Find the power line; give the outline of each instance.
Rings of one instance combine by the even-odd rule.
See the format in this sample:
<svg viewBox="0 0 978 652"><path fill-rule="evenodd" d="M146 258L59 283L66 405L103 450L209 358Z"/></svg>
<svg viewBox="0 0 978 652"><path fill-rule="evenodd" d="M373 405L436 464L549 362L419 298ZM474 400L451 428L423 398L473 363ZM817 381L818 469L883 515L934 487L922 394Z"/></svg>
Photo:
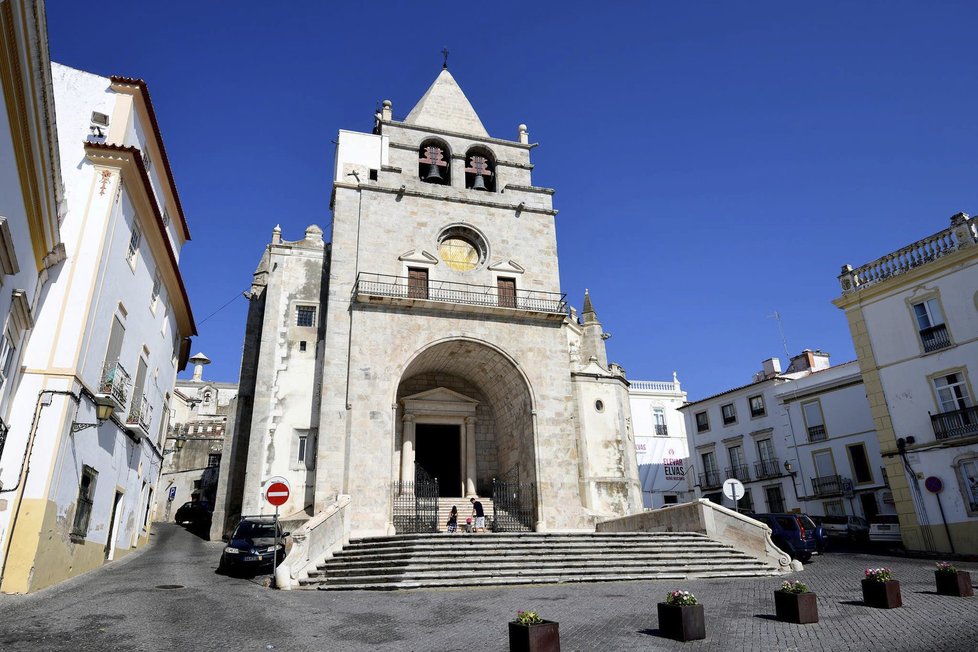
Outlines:
<svg viewBox="0 0 978 652"><path fill-rule="evenodd" d="M219 308L197 323L198 327L220 312L228 306L237 299L246 295L242 291L241 293L237 293L228 301Z"/></svg>

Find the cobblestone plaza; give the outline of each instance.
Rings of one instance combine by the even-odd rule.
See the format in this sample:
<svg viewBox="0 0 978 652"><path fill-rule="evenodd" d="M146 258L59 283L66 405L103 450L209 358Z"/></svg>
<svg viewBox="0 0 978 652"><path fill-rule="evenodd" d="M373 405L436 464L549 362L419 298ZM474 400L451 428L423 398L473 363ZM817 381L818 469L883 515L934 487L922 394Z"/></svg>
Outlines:
<svg viewBox="0 0 978 652"><path fill-rule="evenodd" d="M560 622L562 651L666 650L884 650L888 651L975 650L978 639L978 598L950 598L934 593L933 561L874 554L829 554L817 557L800 572L785 577L806 582L818 595L820 623L803 627L774 621L773 591L782 581L778 578L557 585L492 589L374 592L271 591L254 581L215 575L221 542L204 542L175 525L158 525L149 548L118 563L29 596L0 596L0 650L244 650L419 651L507 649L507 622L519 609L531 609ZM682 644L658 636L654 604L675 587L691 590L706 607L706 640ZM864 607L859 583L866 566L888 565L902 584L904 607L888 611ZM479 575L477 568L458 568L459 574ZM962 562L959 567L974 571L975 565ZM163 585L179 585L184 588L162 589Z"/></svg>

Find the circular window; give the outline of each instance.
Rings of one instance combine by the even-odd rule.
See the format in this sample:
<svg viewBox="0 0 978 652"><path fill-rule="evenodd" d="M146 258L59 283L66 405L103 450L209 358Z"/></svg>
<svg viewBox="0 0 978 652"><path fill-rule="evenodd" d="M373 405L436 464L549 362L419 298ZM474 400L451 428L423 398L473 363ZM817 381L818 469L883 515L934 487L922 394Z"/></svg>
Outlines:
<svg viewBox="0 0 978 652"><path fill-rule="evenodd" d="M602 400L601 401L600 399L595 401L595 409L599 412L603 412L604 408L604 404Z"/></svg>
<svg viewBox="0 0 978 652"><path fill-rule="evenodd" d="M482 237L475 231L466 227L457 226L448 228L442 232L438 239L438 247L439 257L453 270L464 272L471 271L484 261L486 254L486 245Z"/></svg>

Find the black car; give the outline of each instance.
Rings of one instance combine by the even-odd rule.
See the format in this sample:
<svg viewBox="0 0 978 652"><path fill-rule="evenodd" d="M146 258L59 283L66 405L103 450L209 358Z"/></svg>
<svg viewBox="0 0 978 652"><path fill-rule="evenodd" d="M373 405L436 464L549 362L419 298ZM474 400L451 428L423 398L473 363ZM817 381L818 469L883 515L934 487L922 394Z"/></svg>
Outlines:
<svg viewBox="0 0 978 652"><path fill-rule="evenodd" d="M278 565L285 559L285 538L289 533L276 528L273 516L248 516L242 518L230 536L225 538L227 544L222 554L218 571L227 573L246 572L254 574L272 572L273 564Z"/></svg>
<svg viewBox="0 0 978 652"><path fill-rule="evenodd" d="M211 522L213 511L213 505L204 501L192 501L184 504L177 510L174 519L176 523L188 525L192 527L209 527Z"/></svg>

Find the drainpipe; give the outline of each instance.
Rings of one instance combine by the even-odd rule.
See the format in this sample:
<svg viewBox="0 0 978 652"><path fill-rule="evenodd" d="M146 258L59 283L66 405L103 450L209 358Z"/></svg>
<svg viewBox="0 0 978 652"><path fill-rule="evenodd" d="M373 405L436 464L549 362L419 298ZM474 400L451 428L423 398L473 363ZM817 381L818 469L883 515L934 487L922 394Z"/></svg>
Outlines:
<svg viewBox="0 0 978 652"><path fill-rule="evenodd" d="M0 494L16 491L26 484L30 471L30 460L42 411L46 407L51 405L53 396L67 396L78 406L80 402L80 395L67 390L42 390L38 394L35 406L34 414L17 483L12 488L0 488ZM1 585L7 566L10 550L15 532L23 497L24 491L20 490L17 495L12 517L8 529L3 558L3 563L0 567L0 585Z"/></svg>
<svg viewBox="0 0 978 652"><path fill-rule="evenodd" d="M916 511L920 522L922 537L925 545L928 551L933 551L935 547L929 529L929 521L924 503L917 476L910 463L907 455L906 446L914 443L915 439L911 437L904 438L902 437L897 440L898 453L903 462L907 474L911 477L913 481L910 485L912 492Z"/></svg>

